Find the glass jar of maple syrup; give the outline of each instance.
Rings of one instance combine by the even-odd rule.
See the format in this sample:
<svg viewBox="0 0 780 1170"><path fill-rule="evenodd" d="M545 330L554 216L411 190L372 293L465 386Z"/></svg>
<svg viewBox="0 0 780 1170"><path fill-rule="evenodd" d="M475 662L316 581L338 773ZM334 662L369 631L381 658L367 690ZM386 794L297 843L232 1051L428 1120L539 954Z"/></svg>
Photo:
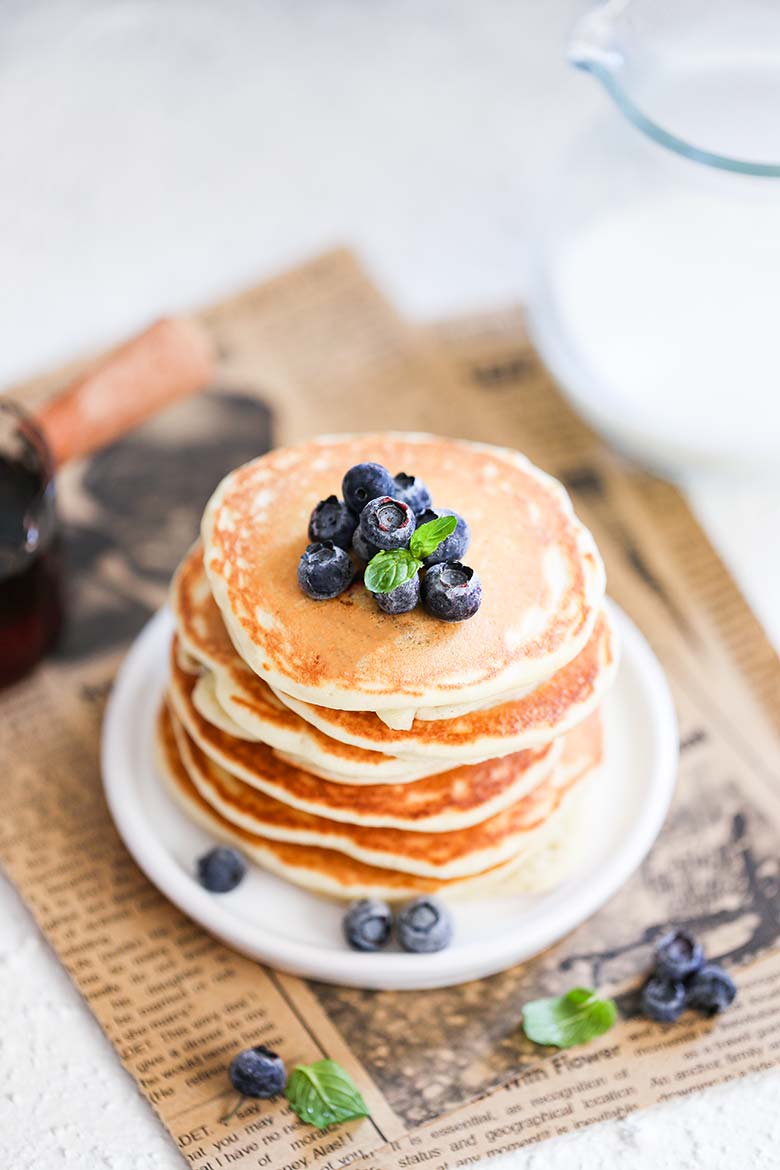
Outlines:
<svg viewBox="0 0 780 1170"><path fill-rule="evenodd" d="M63 618L61 546L55 498L54 464L42 432L33 420L13 402L0 400L0 687L7 686L28 672L56 640Z"/></svg>

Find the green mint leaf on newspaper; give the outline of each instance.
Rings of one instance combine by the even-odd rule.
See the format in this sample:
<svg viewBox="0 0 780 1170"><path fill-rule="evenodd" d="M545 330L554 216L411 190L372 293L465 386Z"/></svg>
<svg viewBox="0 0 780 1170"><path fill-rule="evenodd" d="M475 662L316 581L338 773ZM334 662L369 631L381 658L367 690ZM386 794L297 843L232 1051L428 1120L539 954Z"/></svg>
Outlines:
<svg viewBox="0 0 780 1170"><path fill-rule="evenodd" d="M583 988L576 988L559 997L540 999L526 1004L523 1008L523 1029L529 1039L540 1045L552 1045L563 1049L586 1043L608 1031L617 1020L617 1009L613 999L600 999L594 990Z"/></svg>
<svg viewBox="0 0 780 1170"><path fill-rule="evenodd" d="M456 528L458 520L454 517L441 517L423 525L412 534L409 549L381 550L369 561L364 574L364 585L371 593L388 593L413 578L422 567L422 560L436 549Z"/></svg>
<svg viewBox="0 0 780 1170"><path fill-rule="evenodd" d="M382 549L369 561L364 574L364 583L366 588L373 593L387 593L399 586L412 579L422 566L422 562L411 554L407 548L388 551Z"/></svg>
<svg viewBox="0 0 780 1170"><path fill-rule="evenodd" d="M457 524L457 519L452 516L441 517L422 525L414 531L410 541L410 550L413 556L421 560L433 553L442 542L455 531Z"/></svg>
<svg viewBox="0 0 780 1170"><path fill-rule="evenodd" d="M323 1059L306 1066L298 1064L289 1078L285 1093L290 1106L302 1121L320 1128L369 1115L367 1106L362 1096L347 1073L333 1060Z"/></svg>

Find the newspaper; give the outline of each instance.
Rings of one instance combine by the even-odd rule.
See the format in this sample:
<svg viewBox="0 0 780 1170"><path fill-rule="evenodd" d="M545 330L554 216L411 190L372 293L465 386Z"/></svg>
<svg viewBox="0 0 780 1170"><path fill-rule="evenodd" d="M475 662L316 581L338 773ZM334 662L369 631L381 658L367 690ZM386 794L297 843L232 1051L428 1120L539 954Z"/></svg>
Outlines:
<svg viewBox="0 0 780 1170"><path fill-rule="evenodd" d="M348 252L335 252L202 314L220 344L219 385L198 399L181 403L107 451L62 471L59 486L71 564L71 621L57 655L28 680L0 695L5 814L0 822L0 859L126 1066L191 1165L202 1170L236 1166L299 1170L454 1168L780 1063L780 746L780 663L676 489L621 462L574 414L551 385L526 342L519 311L416 330L392 311ZM127 854L110 822L100 785L99 738L103 704L122 651L164 598L170 572L196 532L200 509L225 470L275 444L327 430L388 428L427 429L516 445L565 481L606 557L611 593L643 629L668 671L681 728L680 779L674 804L659 840L640 870L600 912L538 958L484 981L415 995L339 988L280 974L238 956L184 917L149 884ZM330 1056L349 1071L370 1105L371 1117L323 1132L301 1124L284 1102L247 1102L227 1126L219 1121L234 1101L225 1068L237 1049L261 1041L280 1051L289 1066ZM726 960L740 985L736 1005L715 1022L689 1017L663 1028L638 1017L636 995L655 938L671 921L695 929L710 956ZM563 1052L535 1048L518 1027L523 1002L579 984L592 984L618 997L622 1021L599 1041ZM78 368L78 363L12 390L21 402L40 402Z"/></svg>

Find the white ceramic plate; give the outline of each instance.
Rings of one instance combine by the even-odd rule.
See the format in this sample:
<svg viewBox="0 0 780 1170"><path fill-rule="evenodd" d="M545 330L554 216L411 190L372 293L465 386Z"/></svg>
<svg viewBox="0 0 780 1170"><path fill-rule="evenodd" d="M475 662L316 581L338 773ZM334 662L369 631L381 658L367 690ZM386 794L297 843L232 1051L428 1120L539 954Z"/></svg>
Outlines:
<svg viewBox="0 0 780 1170"><path fill-rule="evenodd" d="M661 828L674 789L677 757L676 719L666 680L647 643L620 609L610 607L623 645L617 681L605 704L607 746L597 819L587 837L587 850L565 882L544 895L488 896L454 903L455 939L447 950L427 956L392 951L367 954L352 952L341 939L341 903L309 893L252 865L242 885L227 895L213 895L201 888L193 875L195 859L214 843L207 833L191 824L160 786L153 762L153 735L157 710L165 687L172 620L166 609L156 615L138 637L122 665L108 705L103 730L102 759L105 793L116 825L129 851L152 882L186 914L238 951L279 969L325 981L366 988L419 989L450 985L495 973L539 952L585 920L622 885L646 855Z"/></svg>

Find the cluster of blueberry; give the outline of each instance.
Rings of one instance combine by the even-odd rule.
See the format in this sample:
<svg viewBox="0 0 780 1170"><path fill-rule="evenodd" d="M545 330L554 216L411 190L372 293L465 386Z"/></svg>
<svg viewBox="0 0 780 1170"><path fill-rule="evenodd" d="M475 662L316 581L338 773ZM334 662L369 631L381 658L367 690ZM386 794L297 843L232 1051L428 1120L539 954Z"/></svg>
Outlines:
<svg viewBox="0 0 780 1170"><path fill-rule="evenodd" d="M473 569L461 562L471 538L467 521L450 509L433 508L430 491L419 478L401 472L394 477L380 464L368 462L351 467L342 482L342 500L333 495L318 503L311 514L308 532L310 543L298 561L298 582L304 594L317 601L336 597L351 585L356 572L350 549L365 566L364 583L384 612L396 614L412 611L421 599L428 612L442 620L455 622L467 619L476 614L482 599L482 586Z"/></svg>
<svg viewBox="0 0 780 1170"><path fill-rule="evenodd" d="M641 993L641 1006L643 1014L653 1020L668 1022L674 1021L689 1007L708 1015L713 1015L728 1008L736 996L736 987L730 975L718 964L705 961L703 949L694 936L685 931L673 931L663 936L655 947L653 973L643 986Z"/></svg>
<svg viewBox="0 0 780 1170"><path fill-rule="evenodd" d="M394 925L398 942L403 950L416 953L431 953L445 949L451 941L453 930L452 920L446 908L437 898L422 895L402 907L395 919L389 906L379 899L367 898L353 902L348 909L343 920L344 937L352 948L361 951L376 951L384 948L390 941Z"/></svg>

